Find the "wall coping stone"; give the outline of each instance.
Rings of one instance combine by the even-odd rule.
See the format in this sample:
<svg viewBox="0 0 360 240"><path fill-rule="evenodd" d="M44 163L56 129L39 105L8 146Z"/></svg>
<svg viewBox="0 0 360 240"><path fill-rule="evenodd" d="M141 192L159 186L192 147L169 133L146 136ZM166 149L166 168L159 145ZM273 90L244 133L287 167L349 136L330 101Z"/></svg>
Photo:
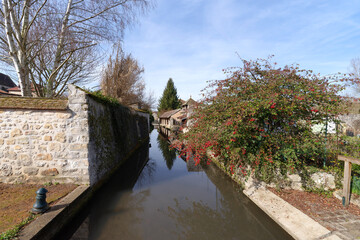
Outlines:
<svg viewBox="0 0 360 240"><path fill-rule="evenodd" d="M38 110L66 110L68 106L68 99L43 98L18 97L0 97L0 109L17 109Z"/></svg>

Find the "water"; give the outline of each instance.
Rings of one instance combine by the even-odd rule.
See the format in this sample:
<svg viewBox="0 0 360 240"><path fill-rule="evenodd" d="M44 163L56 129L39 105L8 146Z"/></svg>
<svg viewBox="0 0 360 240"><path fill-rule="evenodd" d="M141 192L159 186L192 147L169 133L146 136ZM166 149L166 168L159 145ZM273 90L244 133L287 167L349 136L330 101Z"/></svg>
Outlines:
<svg viewBox="0 0 360 240"><path fill-rule="evenodd" d="M187 163L177 156L175 152L168 149L168 142L154 130L151 134L151 149L146 146L137 152L129 164L124 167L123 171L117 174L102 188L86 211L81 224L70 239L187 239L279 239L293 239L251 202L232 181L214 166L197 166L192 162ZM72 225L76 226L76 220Z"/></svg>

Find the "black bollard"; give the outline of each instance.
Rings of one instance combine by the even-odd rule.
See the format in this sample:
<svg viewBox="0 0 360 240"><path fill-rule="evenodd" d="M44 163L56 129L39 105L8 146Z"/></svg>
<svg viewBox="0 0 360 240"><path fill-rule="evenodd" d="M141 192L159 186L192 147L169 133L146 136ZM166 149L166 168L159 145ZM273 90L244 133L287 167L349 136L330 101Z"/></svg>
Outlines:
<svg viewBox="0 0 360 240"><path fill-rule="evenodd" d="M44 188L40 188L36 193L36 201L31 211L34 213L42 213L46 211L49 207L46 201L46 193L49 191Z"/></svg>

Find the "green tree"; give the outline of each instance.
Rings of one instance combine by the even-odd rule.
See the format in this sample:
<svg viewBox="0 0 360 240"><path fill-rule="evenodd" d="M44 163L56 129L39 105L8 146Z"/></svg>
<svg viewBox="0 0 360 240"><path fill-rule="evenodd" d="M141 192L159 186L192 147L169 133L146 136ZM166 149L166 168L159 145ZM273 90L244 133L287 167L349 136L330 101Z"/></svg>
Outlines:
<svg viewBox="0 0 360 240"><path fill-rule="evenodd" d="M181 107L181 104L177 94L177 90L171 77L169 79L163 93L161 99L160 97L158 111L161 112L163 111L176 109Z"/></svg>

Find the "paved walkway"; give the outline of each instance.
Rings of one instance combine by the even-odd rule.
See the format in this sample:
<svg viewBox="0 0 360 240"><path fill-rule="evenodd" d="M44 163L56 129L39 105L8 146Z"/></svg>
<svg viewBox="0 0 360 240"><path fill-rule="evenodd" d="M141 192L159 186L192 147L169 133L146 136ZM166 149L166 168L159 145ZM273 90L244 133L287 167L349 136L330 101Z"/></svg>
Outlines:
<svg viewBox="0 0 360 240"><path fill-rule="evenodd" d="M360 217L350 213L345 210L338 210L331 212L327 211L321 212L317 212L318 216L313 216L320 224L327 228L341 238L345 240L360 239Z"/></svg>

